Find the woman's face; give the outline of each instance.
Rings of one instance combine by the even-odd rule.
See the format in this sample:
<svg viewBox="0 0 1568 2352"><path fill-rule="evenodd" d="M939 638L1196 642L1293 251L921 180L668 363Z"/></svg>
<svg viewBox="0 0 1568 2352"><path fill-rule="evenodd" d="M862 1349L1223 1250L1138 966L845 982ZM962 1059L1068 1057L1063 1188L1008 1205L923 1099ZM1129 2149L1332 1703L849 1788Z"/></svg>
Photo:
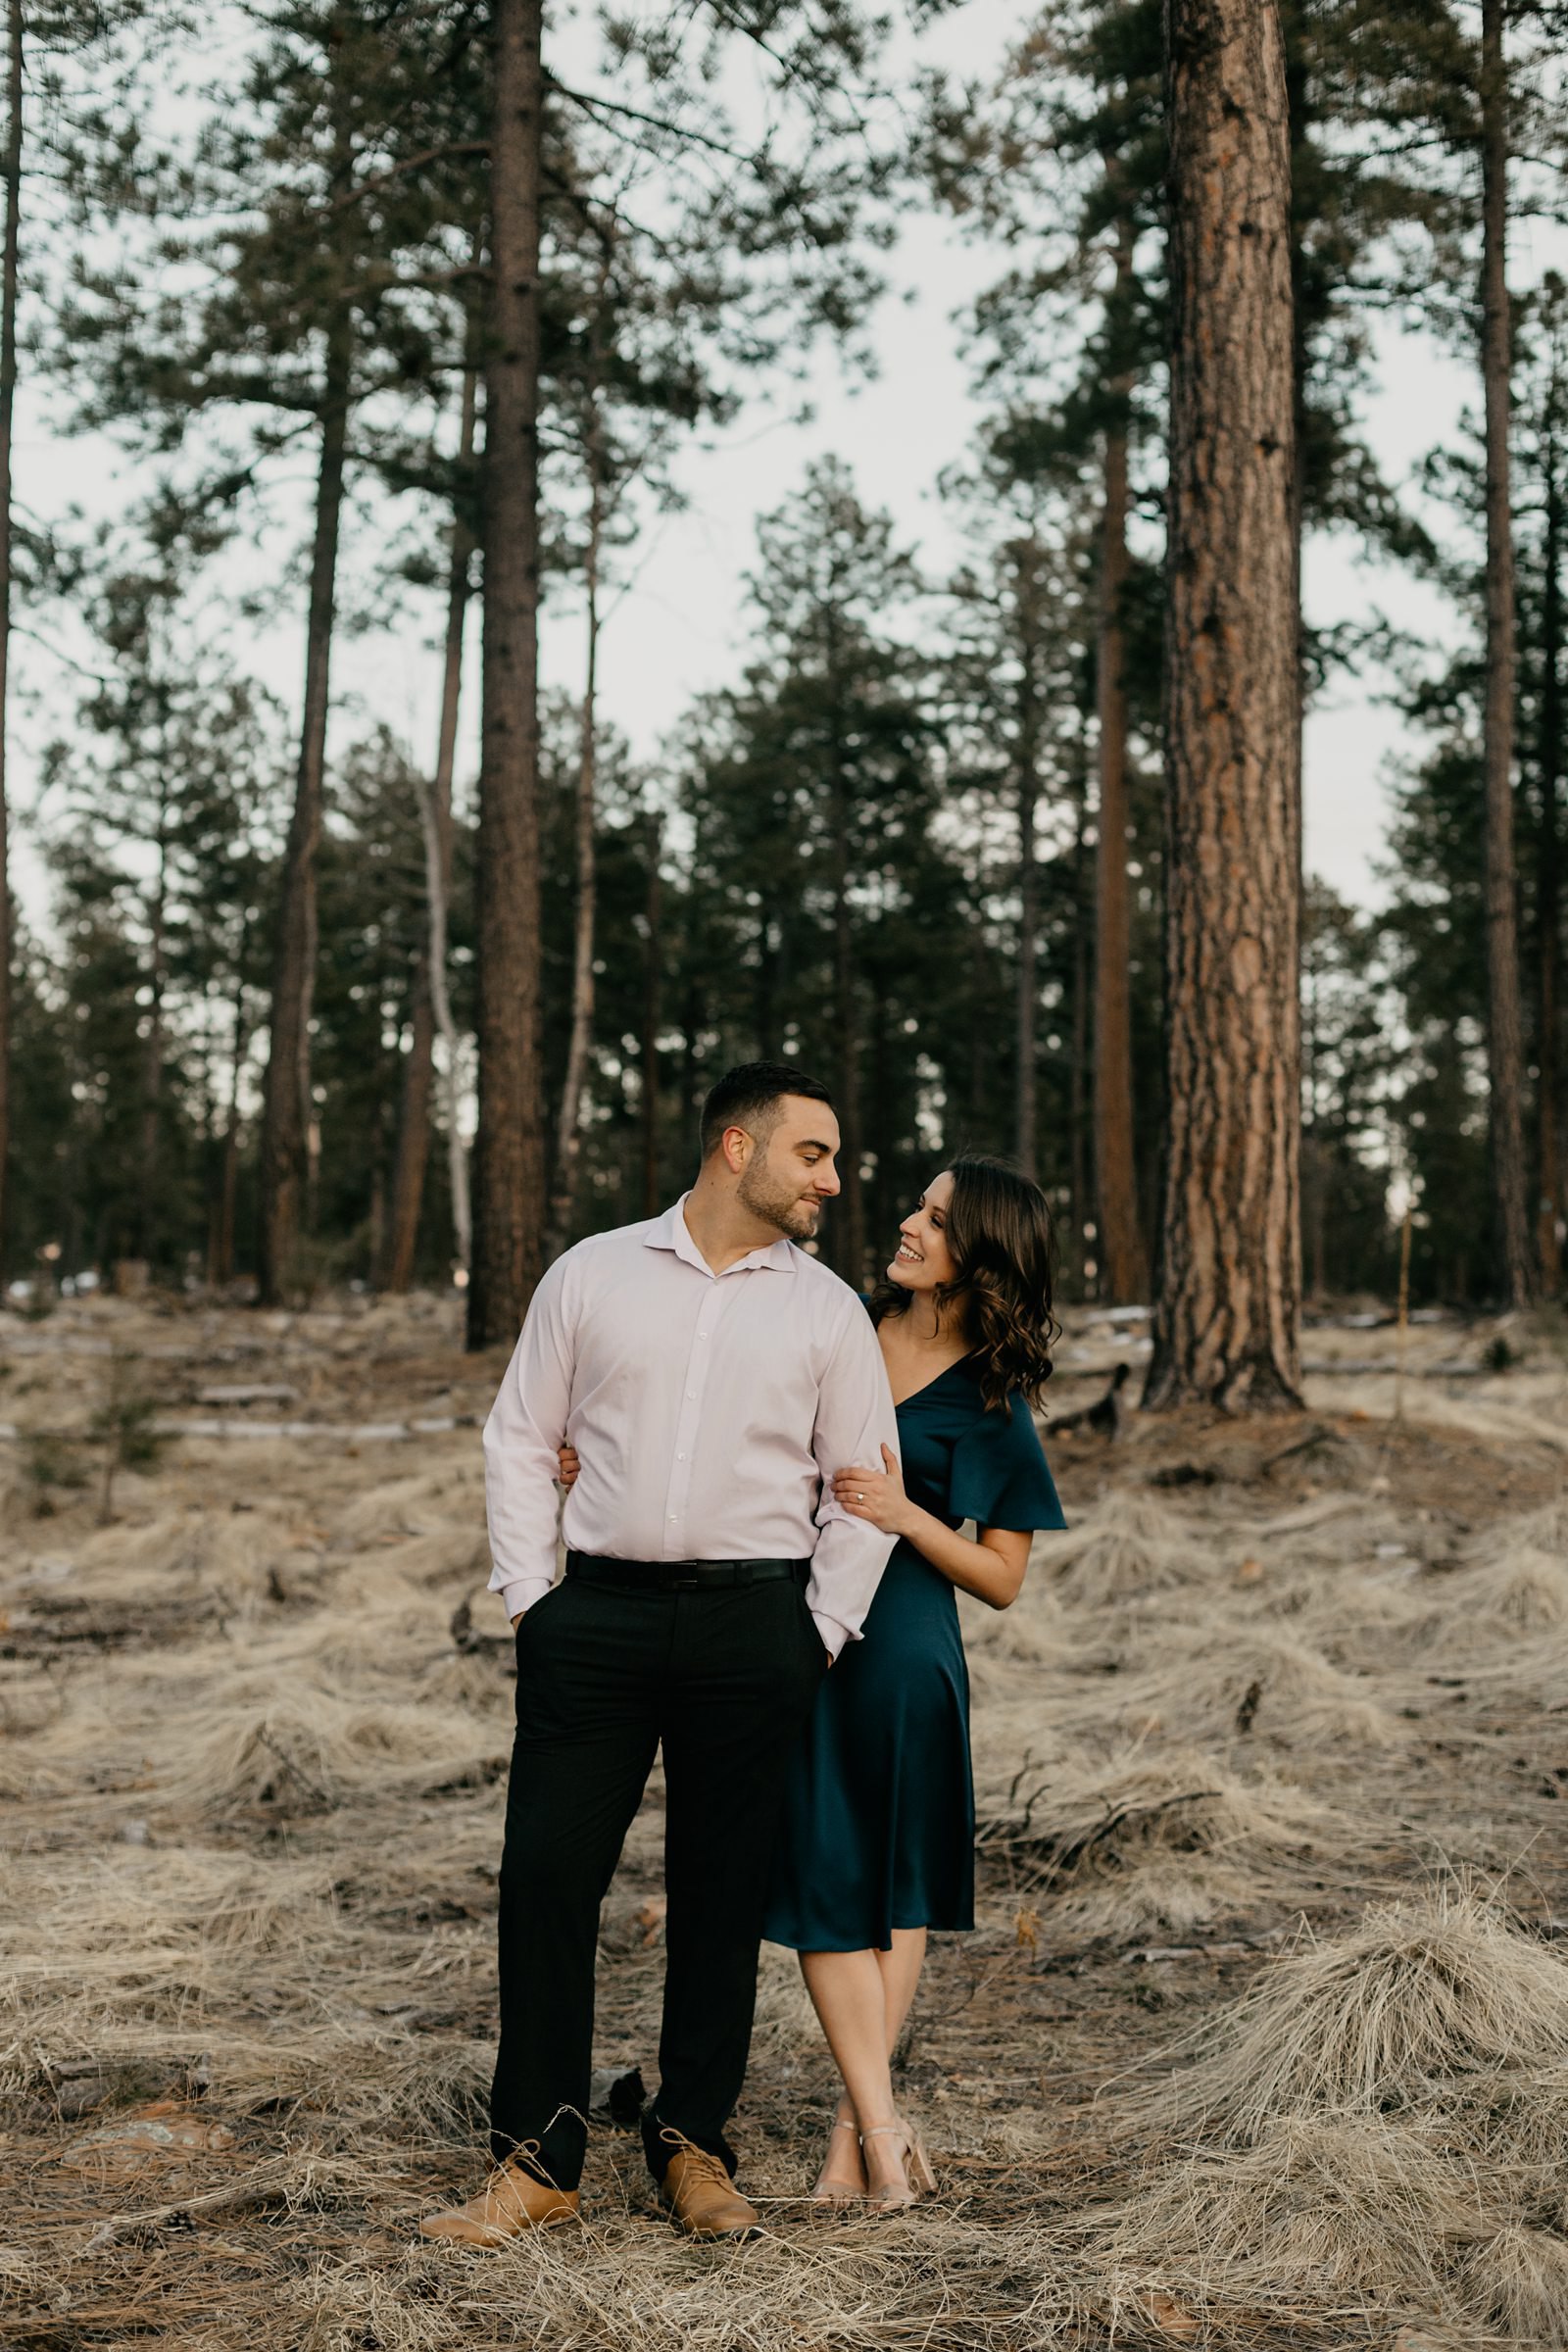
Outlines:
<svg viewBox="0 0 1568 2352"><path fill-rule="evenodd" d="M953 1191L953 1175L945 1169L930 1182L917 1205L901 1225L899 1250L886 1269L889 1280L901 1288L913 1293L928 1293L955 1280L956 1267L947 1237L948 1210Z"/></svg>

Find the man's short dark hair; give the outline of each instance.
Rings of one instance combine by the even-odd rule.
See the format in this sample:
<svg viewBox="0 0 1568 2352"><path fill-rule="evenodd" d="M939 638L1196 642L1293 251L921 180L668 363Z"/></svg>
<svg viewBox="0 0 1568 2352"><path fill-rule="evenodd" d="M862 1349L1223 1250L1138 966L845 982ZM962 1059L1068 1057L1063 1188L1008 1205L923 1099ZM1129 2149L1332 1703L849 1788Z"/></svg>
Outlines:
<svg viewBox="0 0 1568 2352"><path fill-rule="evenodd" d="M700 1127L701 1154L705 1160L716 1149L727 1127L743 1125L764 1141L779 1114L777 1106L784 1098L794 1096L821 1102L831 1106L833 1099L827 1087L796 1065L770 1061L758 1061L732 1067L711 1088L704 1104Z"/></svg>

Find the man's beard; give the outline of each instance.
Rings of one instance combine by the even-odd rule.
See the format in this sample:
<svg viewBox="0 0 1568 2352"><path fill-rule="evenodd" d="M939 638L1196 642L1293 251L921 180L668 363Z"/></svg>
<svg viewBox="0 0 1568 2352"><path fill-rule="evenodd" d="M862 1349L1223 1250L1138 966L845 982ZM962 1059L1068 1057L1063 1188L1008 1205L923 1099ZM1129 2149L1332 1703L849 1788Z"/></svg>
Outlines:
<svg viewBox="0 0 1568 2352"><path fill-rule="evenodd" d="M771 1176L765 1158L753 1161L744 1172L737 1188L737 1200L751 1214L797 1242L814 1236L820 1213L816 1200L805 1198L783 1186Z"/></svg>

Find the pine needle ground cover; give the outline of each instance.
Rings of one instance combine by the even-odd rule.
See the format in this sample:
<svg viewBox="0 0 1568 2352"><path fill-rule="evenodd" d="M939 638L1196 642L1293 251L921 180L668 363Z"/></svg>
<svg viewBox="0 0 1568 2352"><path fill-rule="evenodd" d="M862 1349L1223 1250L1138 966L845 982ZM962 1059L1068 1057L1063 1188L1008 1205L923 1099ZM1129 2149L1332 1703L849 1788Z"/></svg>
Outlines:
<svg viewBox="0 0 1568 2352"><path fill-rule="evenodd" d="M834 2091L791 1958L766 1951L753 2073L736 2132L768 2230L740 2248L691 2248L654 2214L635 2140L606 2120L594 2134L583 2228L489 2256L421 2244L417 2216L476 2180L493 2026L492 1925L511 1703L511 1646L488 1601L477 1428L501 1366L460 1354L455 1315L417 1298L272 1318L99 1301L0 1328L6 1545L0 1639L0 2345L39 2352L166 2344L182 2352L414 2352L513 2345L552 2352L1028 2351L1033 2346L1554 2346L1568 2340L1568 1372L1551 1330L1510 1329L1513 1369L1479 1377L1491 1329L1453 1325L1415 1334L1401 1419L1358 1331L1313 1333L1307 1414L1259 1424L1137 1417L1116 1446L1080 1432L1052 1448L1073 1529L1041 1541L1023 1599L1004 1617L968 1610L981 1820L981 1930L937 1942L898 2075L937 2152L941 2195L893 2221L824 2220L804 2203ZM598 2062L604 2082L654 2062L662 1954L661 1790L652 1788L604 1914ZM94 1417L112 1385L173 1435L106 1487ZM1060 1403L1083 1401L1127 1337L1077 1318L1063 1356Z"/></svg>

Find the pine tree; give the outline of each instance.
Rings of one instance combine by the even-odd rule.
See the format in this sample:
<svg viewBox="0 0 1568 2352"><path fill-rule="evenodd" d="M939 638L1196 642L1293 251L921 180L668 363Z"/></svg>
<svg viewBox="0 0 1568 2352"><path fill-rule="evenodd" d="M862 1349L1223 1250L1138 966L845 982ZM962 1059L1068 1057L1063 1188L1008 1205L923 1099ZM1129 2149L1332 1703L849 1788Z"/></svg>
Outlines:
<svg viewBox="0 0 1568 2352"><path fill-rule="evenodd" d="M468 274L442 242L454 214L476 209L466 156L475 143L467 43L459 14L436 0L414 0L374 24L334 0L280 0L268 16L242 89L215 116L183 203L188 223L156 231L143 276L127 266L91 276L70 326L74 366L89 384L88 413L167 449L179 445L196 416L232 409L249 424L251 449L237 466L224 458L193 495L220 504L266 484L269 461L308 430L317 456L296 792L274 937L262 1142L260 1277L265 1298L282 1296L308 1211L318 1146L310 1073L310 1034L317 955L316 864L325 799L325 755L339 543L355 414L381 394L423 399L446 331L439 298ZM191 261L206 263L193 294Z"/></svg>
<svg viewBox="0 0 1568 2352"><path fill-rule="evenodd" d="M922 993L933 988L946 913L934 893L924 923L916 924L934 782L930 729L918 660L892 632L893 617L917 592L917 575L884 515L865 512L844 467L828 461L809 469L803 493L759 522L760 562L750 583L761 643L741 694L716 701L691 753L700 883L711 906L703 1028L714 1028L717 1003L728 999L725 1052L734 1059L757 1053L820 1062L832 1086L842 1136L840 1195L828 1239L835 1267L856 1284L868 1273L867 1181L880 1190L881 1160L873 1166L867 1090L873 1074L888 1087L942 1026L919 1020L909 1002L916 969Z"/></svg>
<svg viewBox="0 0 1568 2352"><path fill-rule="evenodd" d="M1095 614L1096 784L1092 1073L1097 1256L1103 1295L1118 1302L1148 1297L1148 1272L1139 1202L1132 1040L1129 713L1139 683L1129 672L1128 622L1136 569L1128 548L1131 445L1149 434L1148 390L1160 363L1164 289L1150 268L1149 238L1157 221L1163 163L1158 0L1064 0L1045 8L1009 57L995 92L936 112L939 187L983 226L1035 253L989 290L974 308L983 386L1006 405L997 441L1025 478L1061 485L1096 478L1100 510L1093 599Z"/></svg>
<svg viewBox="0 0 1568 2352"><path fill-rule="evenodd" d="M175 1274L207 1217L206 1260L220 1278L229 1270L241 1095L261 933L270 910L275 862L276 733L266 700L235 668L231 648L205 638L177 515L155 504L144 539L110 551L91 607L106 673L81 701L73 734L50 747L43 765L43 799L62 927L114 1076L100 1106L106 1127L89 1171L78 1156L71 1180L114 1206L82 1213L77 1231L96 1234L95 1250L145 1259L164 1274ZM226 1087L215 1079L217 1061L226 1060ZM214 1035L214 1014L228 1033L221 1045ZM98 1098L102 1081L95 1076L83 1102Z"/></svg>
<svg viewBox="0 0 1568 2352"><path fill-rule="evenodd" d="M1033 463L1020 463L1012 430L1006 425L985 433L980 466L944 482L944 492L961 511L964 541L978 551L952 580L951 650L943 663L942 702L947 711L945 795L975 844L977 896L999 896L1016 907L1011 1017L1011 1149L1020 1165L1036 1176L1043 1170L1040 1102L1045 991L1054 984L1050 888L1079 825L1082 704L1094 658L1091 637L1094 589L1089 551L1093 535L1084 497L1053 485ZM1001 811L1008 848L993 858L983 849ZM982 1123L996 1120L988 1084ZM991 1057L978 1051L972 1065L977 1078Z"/></svg>
<svg viewBox="0 0 1568 2352"><path fill-rule="evenodd" d="M12 451L17 374L24 82L24 21L22 0L7 0L6 133L3 159L4 218L0 237L0 1271L9 1255L11 1227L7 1193L11 1147L12 980L13 953L6 755L9 707L9 662L13 586L13 503Z"/></svg>
<svg viewBox="0 0 1568 2352"><path fill-rule="evenodd" d="M29 11L21 0L6 0L6 49L3 145L0 149L0 1270L15 1258L7 1189L14 1173L11 1089L13 940L8 756L11 709L11 641L18 591L19 525L16 512L13 449L24 263L24 177L61 172L83 118L91 119L94 107L77 82L118 64L119 37L141 19L139 0L46 0ZM41 108L35 161L25 141L25 97L30 75ZM47 282L61 265L59 255L32 257L33 275ZM70 89L61 87L61 67L73 69Z"/></svg>
<svg viewBox="0 0 1568 2352"><path fill-rule="evenodd" d="M1486 413L1487 520L1487 684L1485 713L1486 885L1492 1152L1499 1235L1508 1295L1515 1305L1528 1304L1538 1288L1526 1202L1523 1111L1523 1043L1520 996L1514 837L1514 718L1517 679L1514 542L1510 480L1511 321L1506 272L1508 207L1508 85L1503 34L1503 0L1482 0L1480 105L1483 247L1481 276L1481 361Z"/></svg>
<svg viewBox="0 0 1568 2352"><path fill-rule="evenodd" d="M1526 733L1537 800L1534 847L1536 1155L1538 1175L1537 1240L1542 1295L1556 1298L1563 1276L1564 1176L1562 1055L1562 778L1564 762L1564 566L1568 560L1568 288L1556 273L1548 273L1542 290L1521 419L1526 438L1526 483L1536 510L1536 525L1526 559L1527 647L1522 668L1529 707Z"/></svg>
<svg viewBox="0 0 1568 2352"><path fill-rule="evenodd" d="M1202 1399L1236 1410L1281 1409L1299 1401L1299 1130L1298 638L1292 527L1294 390L1285 55L1277 8L1231 0L1167 0L1165 17L1172 322L1166 728L1167 1144L1148 1405Z"/></svg>

